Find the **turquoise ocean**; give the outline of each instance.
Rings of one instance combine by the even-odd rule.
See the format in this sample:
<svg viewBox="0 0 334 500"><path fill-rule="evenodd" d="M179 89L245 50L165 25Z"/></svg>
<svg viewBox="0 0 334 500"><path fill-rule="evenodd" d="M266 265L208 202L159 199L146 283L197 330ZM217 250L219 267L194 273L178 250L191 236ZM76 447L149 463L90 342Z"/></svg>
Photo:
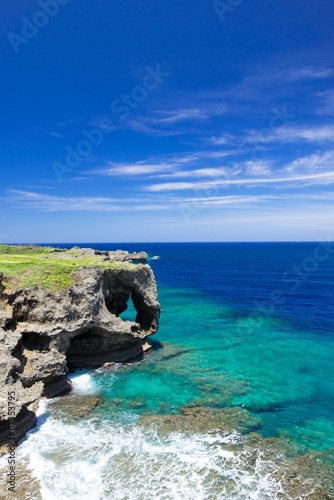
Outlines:
<svg viewBox="0 0 334 500"><path fill-rule="evenodd" d="M162 311L159 332L152 337L153 351L140 360L106 369L85 369L72 374L73 396L40 404L38 425L21 443L17 453L22 467L21 480L26 498L59 499L117 499L121 500L180 499L331 499L332 495L334 440L334 245L325 242L305 243L92 244L82 245L104 250L125 249L131 252L145 250L156 277ZM225 409L242 410L244 421L229 419L230 431L207 429L197 424L195 413L193 428L178 428L178 414L195 408L224 413ZM135 320L135 310L130 303L121 318ZM82 405L83 412L73 413L73 405ZM7 466L3 458L0 462L2 470Z"/></svg>

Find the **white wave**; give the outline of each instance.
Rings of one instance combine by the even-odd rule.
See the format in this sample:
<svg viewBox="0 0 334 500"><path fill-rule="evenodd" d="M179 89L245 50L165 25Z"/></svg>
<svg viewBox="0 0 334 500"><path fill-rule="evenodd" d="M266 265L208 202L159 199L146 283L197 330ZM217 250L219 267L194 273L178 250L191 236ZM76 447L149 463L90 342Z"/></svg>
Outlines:
<svg viewBox="0 0 334 500"><path fill-rule="evenodd" d="M42 399L39 403L38 408L36 412L36 414L37 418L38 418L46 412L48 404L49 404L50 400L44 399Z"/></svg>
<svg viewBox="0 0 334 500"><path fill-rule="evenodd" d="M84 371L78 371L69 377L72 383L72 388L74 392L88 395L95 394L99 391L98 390L95 384L92 376L90 372Z"/></svg>
<svg viewBox="0 0 334 500"><path fill-rule="evenodd" d="M61 498L75 500L178 500L182 498L191 498L195 500L223 499L254 500L263 499L270 500L277 499L282 491L281 485L272 477L276 469L274 464L264 459L258 454L255 461L250 460L250 453L239 446L243 441L242 436L235 432L229 436L215 435L199 435L191 436L175 433L163 439L158 437L153 431L146 431L135 425L123 425L104 419L91 421L85 420L75 424L64 423L52 417L52 408L50 408L50 415L37 432L32 432L20 447L20 459L25 461L32 474L39 481L43 500L57 500Z"/></svg>

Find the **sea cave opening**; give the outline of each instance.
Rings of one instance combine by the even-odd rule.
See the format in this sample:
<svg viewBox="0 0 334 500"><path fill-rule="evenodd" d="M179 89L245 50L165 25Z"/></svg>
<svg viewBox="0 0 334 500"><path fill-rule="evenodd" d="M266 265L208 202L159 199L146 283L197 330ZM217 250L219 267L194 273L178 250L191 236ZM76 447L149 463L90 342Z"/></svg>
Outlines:
<svg viewBox="0 0 334 500"><path fill-rule="evenodd" d="M69 347L67 348L66 355L67 364L69 371L73 371L77 368L79 368L92 365L94 359L98 353L100 353L103 347L103 333L97 328L90 328L72 338Z"/></svg>
<svg viewBox="0 0 334 500"><path fill-rule="evenodd" d="M119 316L122 320L127 321L136 322L138 313L135 307L132 294L131 294L126 304L126 308Z"/></svg>
<svg viewBox="0 0 334 500"><path fill-rule="evenodd" d="M117 291L117 294L113 293L109 294L105 297L105 303L107 308L110 313L120 318L125 321L138 322L138 314L139 316L138 304L136 304L135 296L135 292L128 289L123 289L123 290L119 287Z"/></svg>

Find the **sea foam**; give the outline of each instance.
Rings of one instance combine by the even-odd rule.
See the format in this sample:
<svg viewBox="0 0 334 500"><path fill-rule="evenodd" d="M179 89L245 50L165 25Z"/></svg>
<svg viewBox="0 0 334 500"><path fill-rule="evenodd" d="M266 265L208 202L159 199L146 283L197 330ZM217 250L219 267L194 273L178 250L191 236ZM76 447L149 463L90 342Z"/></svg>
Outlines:
<svg viewBox="0 0 334 500"><path fill-rule="evenodd" d="M280 483L274 479L275 464L263 458L258 454L254 463L250 452L246 449L241 449L239 445L243 442L242 436L236 432L229 435L185 435L176 432L164 438L159 437L153 430L144 430L134 424L128 425L103 417L99 419L81 420L74 424L65 423L52 415L52 406L50 406L48 417L36 432L31 432L20 448L20 460L25 463L32 476L39 481L43 500L57 500L61 498L75 500L97 499L136 500L177 500L184 497L196 500L233 498L240 499L276 499L283 490Z"/></svg>

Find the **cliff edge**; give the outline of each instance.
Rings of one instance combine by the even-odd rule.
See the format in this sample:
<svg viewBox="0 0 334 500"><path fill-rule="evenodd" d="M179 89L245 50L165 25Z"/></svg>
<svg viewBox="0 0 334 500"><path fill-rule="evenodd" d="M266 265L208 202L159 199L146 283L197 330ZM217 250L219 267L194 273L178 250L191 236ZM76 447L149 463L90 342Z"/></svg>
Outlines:
<svg viewBox="0 0 334 500"><path fill-rule="evenodd" d="M66 375L70 370L83 367L100 366L107 362L124 362L140 356L150 346L146 338L158 330L160 309L155 278L149 265L128 263L129 258L112 259L110 255L96 254L90 249L74 249L64 252L60 250L35 248L31 253L24 249L35 247L7 247L7 253L0 244L0 358L0 447L4 453L8 443L18 442L36 422L35 412L39 400L44 397L54 397L67 393L71 387ZM135 321L124 321L119 315L126 310L129 298L137 311ZM24 248L16 254L18 248Z"/></svg>

